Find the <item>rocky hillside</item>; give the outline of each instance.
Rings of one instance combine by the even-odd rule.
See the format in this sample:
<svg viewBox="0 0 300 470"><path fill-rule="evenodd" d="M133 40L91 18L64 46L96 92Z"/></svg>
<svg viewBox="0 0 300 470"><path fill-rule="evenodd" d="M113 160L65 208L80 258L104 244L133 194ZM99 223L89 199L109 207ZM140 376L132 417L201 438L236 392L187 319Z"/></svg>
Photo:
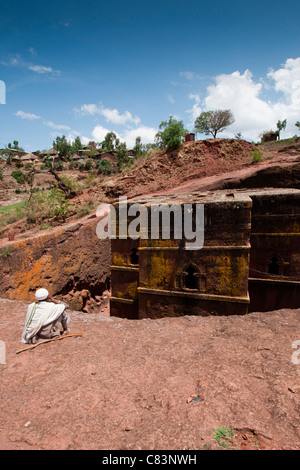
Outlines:
<svg viewBox="0 0 300 470"><path fill-rule="evenodd" d="M227 187L224 181L237 178L238 182L251 175L256 179L256 173L266 169L276 176L274 180L278 180L274 187L300 187L300 141L297 137L280 141L258 144L254 144L243 140L229 139L209 139L201 141L183 143L179 151L162 151L155 154L151 157L140 161L132 168L123 174L107 180L96 191L104 192L105 196L112 199L122 195L134 196L157 193L187 192L191 190L222 189ZM260 187L269 186L268 173L255 184L251 181L246 187ZM284 180L281 174L282 167L294 165ZM240 187L233 182L228 188ZM296 177L296 185L293 184Z"/></svg>
<svg viewBox="0 0 300 470"><path fill-rule="evenodd" d="M103 188L106 196L112 198L122 195L134 196L171 189L181 183L192 180L209 176L213 176L244 168L252 165L254 153L257 149L256 145L243 140L231 139L208 139L203 141L187 142L183 143L180 149L175 151L160 151L145 159L140 159L134 166L124 173L111 178L106 181ZM266 158L263 151L262 158Z"/></svg>

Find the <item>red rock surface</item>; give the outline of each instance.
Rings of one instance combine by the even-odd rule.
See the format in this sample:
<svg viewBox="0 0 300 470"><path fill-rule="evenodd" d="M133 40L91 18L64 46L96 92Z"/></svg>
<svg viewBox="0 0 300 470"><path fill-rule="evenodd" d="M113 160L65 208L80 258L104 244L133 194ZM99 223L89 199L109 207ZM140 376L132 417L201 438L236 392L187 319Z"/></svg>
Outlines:
<svg viewBox="0 0 300 470"><path fill-rule="evenodd" d="M109 239L103 240L99 239L96 234L97 218L90 215L77 221L54 228L26 234L25 238L20 238L7 244L5 240L0 241L0 252L6 245L8 249L7 256L0 256L0 274L2 281L0 285L0 296L14 300L29 300L36 289L42 286L49 290L50 295L61 293L62 296L71 291L81 291L88 285L90 290L94 290L101 295L110 276L110 270L111 256ZM81 298L81 307L77 306L78 300L73 308L79 310L85 305ZM72 304L73 296L69 296L67 303Z"/></svg>
<svg viewBox="0 0 300 470"><path fill-rule="evenodd" d="M147 449L180 450L222 449L214 436L215 430L222 427L234 430L232 441L225 443L232 449L299 449L300 364L293 363L292 358L300 359L292 345L300 339L299 319L300 309L250 314L240 317L187 317L132 321L109 317L107 310L104 316L71 312L71 333L81 333L84 337L75 337L40 345L33 350L15 354L25 346L20 341L27 307L26 303L1 299L0 303L1 339L6 344L6 365L0 364L1 385L0 420L0 449L95 449L116 450Z"/></svg>

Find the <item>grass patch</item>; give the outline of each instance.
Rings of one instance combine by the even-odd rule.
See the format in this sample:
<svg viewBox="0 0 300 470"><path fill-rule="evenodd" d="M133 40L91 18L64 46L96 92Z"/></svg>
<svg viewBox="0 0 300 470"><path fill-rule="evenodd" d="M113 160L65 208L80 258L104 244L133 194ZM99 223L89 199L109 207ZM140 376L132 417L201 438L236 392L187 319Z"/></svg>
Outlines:
<svg viewBox="0 0 300 470"><path fill-rule="evenodd" d="M215 432L213 436L214 439L216 439L219 445L224 448L229 448L232 443L232 438L233 438L235 434L233 430L225 427L224 426L218 428L214 430Z"/></svg>
<svg viewBox="0 0 300 470"><path fill-rule="evenodd" d="M11 246L7 246L3 248L2 248L0 252L0 257L5 258L7 258L10 254L11 250Z"/></svg>
<svg viewBox="0 0 300 470"><path fill-rule="evenodd" d="M51 225L47 223L42 223L39 228L41 230L47 229L52 227L51 226Z"/></svg>
<svg viewBox="0 0 300 470"><path fill-rule="evenodd" d="M21 202L13 204L6 206L1 206L0 209L0 229L1 229L25 217L26 217L27 207L27 202L25 201L21 201Z"/></svg>
<svg viewBox="0 0 300 470"><path fill-rule="evenodd" d="M26 201L21 201L21 202L5 206L0 206L0 215L6 214L9 213L16 211L22 211L26 206Z"/></svg>

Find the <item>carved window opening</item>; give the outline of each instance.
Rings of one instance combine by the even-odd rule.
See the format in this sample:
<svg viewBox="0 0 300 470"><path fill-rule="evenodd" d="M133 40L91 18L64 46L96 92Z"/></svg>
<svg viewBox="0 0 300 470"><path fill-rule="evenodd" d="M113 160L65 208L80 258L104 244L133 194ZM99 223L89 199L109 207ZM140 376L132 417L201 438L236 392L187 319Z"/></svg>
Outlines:
<svg viewBox="0 0 300 470"><path fill-rule="evenodd" d="M177 275L177 287L178 287L183 290L188 290L199 291L200 289L200 277L199 270L196 265L190 264L180 271Z"/></svg>
<svg viewBox="0 0 300 470"><path fill-rule="evenodd" d="M277 256L273 256L270 260L269 266L268 269L268 273L272 275L279 275L280 273L280 261L278 257Z"/></svg>
<svg viewBox="0 0 300 470"><path fill-rule="evenodd" d="M197 269L192 266L190 266L186 268L186 276L184 276L184 286L186 289L190 289L197 290L198 288L198 274Z"/></svg>
<svg viewBox="0 0 300 470"><path fill-rule="evenodd" d="M139 263L139 257L138 250L135 248L134 247L131 251L130 258L130 263L133 265L138 265Z"/></svg>

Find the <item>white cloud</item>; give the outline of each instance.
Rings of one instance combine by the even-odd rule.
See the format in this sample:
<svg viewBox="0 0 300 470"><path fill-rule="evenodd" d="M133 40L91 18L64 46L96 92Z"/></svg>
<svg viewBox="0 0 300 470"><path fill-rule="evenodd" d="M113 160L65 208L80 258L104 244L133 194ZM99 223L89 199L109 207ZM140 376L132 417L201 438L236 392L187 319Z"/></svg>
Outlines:
<svg viewBox="0 0 300 470"><path fill-rule="evenodd" d="M68 131L66 137L67 141L73 143L77 136L80 136L81 142L85 145L87 145L91 139L85 136L82 136L81 133L71 128L70 126L57 124L52 121L43 120L43 124L48 127L57 131ZM35 114L27 113L20 110L15 113L15 115L23 119L34 120L38 120L43 118ZM50 132L50 136L57 138L57 132Z"/></svg>
<svg viewBox="0 0 300 470"><path fill-rule="evenodd" d="M167 96L168 100L172 105L173 103L174 105L175 101L172 95L168 94Z"/></svg>
<svg viewBox="0 0 300 470"><path fill-rule="evenodd" d="M192 92L189 96L190 99L195 101L195 102L192 108L187 110L186 109L186 113L190 114L191 118L190 117L190 121L188 124L189 127L192 128L194 127L194 123L196 118L201 114L200 100L200 96L197 94L193 94Z"/></svg>
<svg viewBox="0 0 300 470"><path fill-rule="evenodd" d="M28 50L31 55L34 56L37 54L35 49L32 47L31 46Z"/></svg>
<svg viewBox="0 0 300 470"><path fill-rule="evenodd" d="M91 139L89 139L89 138L85 136L81 136L80 139L83 145L88 145L88 143L89 143Z"/></svg>
<svg viewBox="0 0 300 470"><path fill-rule="evenodd" d="M182 76L188 80L193 80L198 77L197 76L194 72L186 71L184 72L180 72L180 76Z"/></svg>
<svg viewBox="0 0 300 470"><path fill-rule="evenodd" d="M23 119L34 120L41 119L41 117L35 114L29 113L27 113L21 110L20 110L16 112L15 115L22 118Z"/></svg>
<svg viewBox="0 0 300 470"><path fill-rule="evenodd" d="M141 142L145 145L149 143L153 143L155 139L155 136L158 130L151 127L145 126L142 125L134 129L128 130L121 136L121 140L126 142L127 146L127 148L131 148L134 147L136 137L141 137Z"/></svg>
<svg viewBox="0 0 300 470"><path fill-rule="evenodd" d="M97 114L101 115L105 118L107 122L110 122L117 125L121 125L125 126L131 124L138 125L140 122L140 118L132 115L129 111L125 111L124 113L120 113L119 110L115 109L106 108L100 103L99 105L93 104L85 104L80 107L80 109L75 109L76 114L89 115L87 114L93 115Z"/></svg>
<svg viewBox="0 0 300 470"><path fill-rule="evenodd" d="M1 65L8 67L13 66L11 67L17 66L22 64L22 62L19 55L15 55L17 56L11 58L7 61L5 60L1 60Z"/></svg>
<svg viewBox="0 0 300 470"><path fill-rule="evenodd" d="M295 82L297 82L299 88L300 74L300 57L295 59L287 59L286 62L282 68L276 71L272 69L268 72L268 77L272 78L275 82L275 89L278 91L283 91L287 95L291 95L291 89L295 89Z"/></svg>
<svg viewBox="0 0 300 470"><path fill-rule="evenodd" d="M29 69L37 73L41 74L45 74L49 73L54 74L59 74L60 72L59 70L55 70L51 67L49 67L38 65L29 65L28 68Z"/></svg>
<svg viewBox="0 0 300 470"><path fill-rule="evenodd" d="M51 74L52 76L57 75L61 73L60 70L56 70L49 66L49 67L41 65L34 65L31 63L25 60L18 54L16 54L15 57L10 58L8 61L0 61L1 64L8 67L15 67L24 68L32 71L39 74ZM31 47L27 50L30 52L31 56L35 56L36 52L34 48Z"/></svg>
<svg viewBox="0 0 300 470"><path fill-rule="evenodd" d="M117 138L120 138L118 134L116 132L103 127L104 126L98 125L93 129L92 133L93 139L97 142L102 142L108 132L114 132L117 136Z"/></svg>
<svg viewBox="0 0 300 470"><path fill-rule="evenodd" d="M248 69L242 74L238 71L228 74L221 74L215 78L216 84L207 87L207 95L203 102L204 110L220 109L231 109L235 118L235 123L222 133L222 135L232 137L236 132L241 132L244 137L250 139L257 140L261 132L272 129L277 130L276 124L278 120L287 119L287 126L286 131L281 133L281 137L296 134L295 122L299 119L300 91L300 58L295 59L288 59L281 69L276 71L272 70L267 74L267 78L271 81L271 86L266 87L263 80L259 82L254 81L251 73ZM261 96L263 91L268 90L283 93L283 97L276 95L272 102L264 100Z"/></svg>
<svg viewBox="0 0 300 470"><path fill-rule="evenodd" d="M44 121L43 124L54 129L59 130L70 130L72 129L68 126L64 125L60 125L56 124L51 121Z"/></svg>
<svg viewBox="0 0 300 470"><path fill-rule="evenodd" d="M75 140L78 135L79 134L76 134L71 131L71 132L66 135L66 139L68 142L72 144Z"/></svg>
<svg viewBox="0 0 300 470"><path fill-rule="evenodd" d="M157 132L157 130L151 127L145 126L140 126L134 129L126 129L124 133L119 134L113 130L108 129L100 125L96 125L92 132L93 139L97 142L102 142L108 132L114 132L119 140L126 143L127 148L132 148L135 144L136 137L141 137L141 141L144 145L149 143L153 143Z"/></svg>
<svg viewBox="0 0 300 470"><path fill-rule="evenodd" d="M77 114L88 115L88 114L93 115L99 113L99 109L97 105L95 104L84 104L78 110L76 107L75 111Z"/></svg>
<svg viewBox="0 0 300 470"><path fill-rule="evenodd" d="M106 108L102 107L104 108L101 108L100 113L101 114L105 117L107 121L117 125L122 125L133 124L138 125L140 122L140 118L136 116L132 116L132 115L129 111L125 111L122 115L117 109L112 109Z"/></svg>
<svg viewBox="0 0 300 470"><path fill-rule="evenodd" d="M20 61L19 58L15 57L10 60L10 65L14 66L19 64Z"/></svg>

